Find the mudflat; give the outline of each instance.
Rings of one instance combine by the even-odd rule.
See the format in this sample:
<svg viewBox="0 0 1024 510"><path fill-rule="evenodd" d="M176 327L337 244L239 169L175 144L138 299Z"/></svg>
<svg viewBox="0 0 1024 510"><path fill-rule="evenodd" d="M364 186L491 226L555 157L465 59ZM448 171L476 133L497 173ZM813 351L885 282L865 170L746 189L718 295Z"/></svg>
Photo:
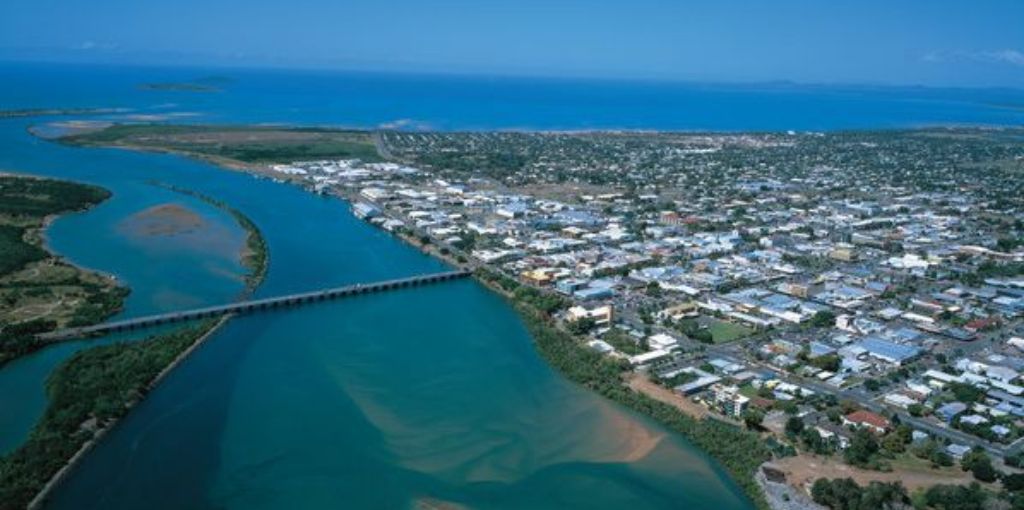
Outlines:
<svg viewBox="0 0 1024 510"><path fill-rule="evenodd" d="M195 232L205 227L207 223L199 214L178 203L167 203L154 206L139 212L125 219L120 226L122 230L130 235L146 237L161 236L172 236Z"/></svg>

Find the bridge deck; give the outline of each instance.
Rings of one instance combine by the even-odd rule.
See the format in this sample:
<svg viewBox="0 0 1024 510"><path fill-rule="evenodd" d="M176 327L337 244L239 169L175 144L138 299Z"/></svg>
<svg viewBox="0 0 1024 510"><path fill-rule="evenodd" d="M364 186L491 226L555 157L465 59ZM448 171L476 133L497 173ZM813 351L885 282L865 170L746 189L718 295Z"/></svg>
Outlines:
<svg viewBox="0 0 1024 510"><path fill-rule="evenodd" d="M458 279L470 276L470 271L458 270L427 275L358 284L309 292L245 301L223 305L180 311L110 322L89 326L63 329L40 335L41 340L60 340L135 329L190 320L215 317L232 313L241 313L285 307L330 300L356 295L373 293Z"/></svg>

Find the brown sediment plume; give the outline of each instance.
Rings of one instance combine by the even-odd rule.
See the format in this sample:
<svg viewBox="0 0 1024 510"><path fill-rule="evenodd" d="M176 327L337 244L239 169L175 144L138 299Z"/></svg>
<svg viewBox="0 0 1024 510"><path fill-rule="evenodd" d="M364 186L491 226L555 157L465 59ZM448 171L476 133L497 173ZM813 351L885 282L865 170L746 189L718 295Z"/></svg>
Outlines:
<svg viewBox="0 0 1024 510"><path fill-rule="evenodd" d="M171 236L194 232L206 226L206 221L197 213L179 204L169 203L154 206L133 215L124 220L121 225L122 230L132 235L144 237L161 236Z"/></svg>
<svg viewBox="0 0 1024 510"><path fill-rule="evenodd" d="M431 497L419 497L414 500L412 506L413 510L469 510L467 506L460 504Z"/></svg>
<svg viewBox="0 0 1024 510"><path fill-rule="evenodd" d="M653 452L665 437L664 433L654 431L631 416L605 402L601 401L599 405L604 416L604 422L608 428L605 433L617 440L611 450L605 454L603 460L607 462L621 462L630 463L637 462L645 458Z"/></svg>

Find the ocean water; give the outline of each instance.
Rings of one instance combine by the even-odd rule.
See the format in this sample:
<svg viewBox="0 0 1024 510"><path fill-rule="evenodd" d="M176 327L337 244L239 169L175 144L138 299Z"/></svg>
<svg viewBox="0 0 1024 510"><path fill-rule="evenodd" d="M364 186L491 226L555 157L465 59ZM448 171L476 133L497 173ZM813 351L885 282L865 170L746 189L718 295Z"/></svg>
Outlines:
<svg viewBox="0 0 1024 510"><path fill-rule="evenodd" d="M381 73L125 67L0 63L0 109L20 107L129 107L134 114L169 115L178 122L269 122L367 127L390 126L412 129L467 130L502 129L576 130L581 129L740 130L791 130L806 131L891 128L954 124L1024 125L1024 89L932 89L916 87L814 86L784 84L725 85L597 80L386 74ZM222 90L214 93L141 90L138 84L192 81L208 77L218 78Z"/></svg>
<svg viewBox="0 0 1024 510"><path fill-rule="evenodd" d="M51 508L408 508L419 503L452 502L472 508L635 508L744 509L751 505L712 459L664 428L565 381L539 358L517 316L503 300L469 280L405 291L361 297L233 320L176 370L93 451L49 503ZM944 91L680 86L602 82L226 70L118 68L0 64L0 108L117 107L132 111L100 117L128 120L144 115L181 122L264 122L366 126L398 123L408 128L469 129L812 129L881 128L937 123L1020 123L1021 112L987 105L1018 102L1020 93ZM151 185L154 180L197 191L224 201L251 217L268 240L271 264L266 281L256 292L263 296L442 270L445 266L351 216L345 202L175 156L65 147L32 137L25 129L46 119L0 119L0 168L94 183L111 189L115 196L95 210L59 219L47 233L51 246L77 263L118 276L133 288L124 316L230 300L241 288L240 269L229 255L242 234L227 215L198 201ZM114 339L60 344L0 369L0 452L21 442L46 404L42 383L55 366L79 349ZM122 222L141 211L166 202L185 205L225 232L226 247L205 251L186 244L142 242L125 234ZM211 74L230 78L222 92L140 91L139 83L194 80Z"/></svg>

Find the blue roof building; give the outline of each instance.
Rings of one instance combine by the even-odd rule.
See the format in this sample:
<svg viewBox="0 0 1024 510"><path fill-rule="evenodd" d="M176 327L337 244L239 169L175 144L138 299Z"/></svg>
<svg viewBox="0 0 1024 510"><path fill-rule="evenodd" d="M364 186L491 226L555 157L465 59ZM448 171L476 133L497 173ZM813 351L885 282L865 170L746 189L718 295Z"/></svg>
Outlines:
<svg viewBox="0 0 1024 510"><path fill-rule="evenodd" d="M578 290L575 292L575 296L580 299L585 301L590 300L603 299L612 297L614 295L614 291L610 288L592 287Z"/></svg>
<svg viewBox="0 0 1024 510"><path fill-rule="evenodd" d="M876 337L872 336L864 339L856 345L862 348L871 356L894 364L899 365L916 357L920 354L920 349L915 346L898 344Z"/></svg>
<svg viewBox="0 0 1024 510"><path fill-rule="evenodd" d="M810 352L809 354L811 358L817 358L817 357L835 353L836 349L826 344L821 343L816 341L810 342Z"/></svg>
<svg viewBox="0 0 1024 510"><path fill-rule="evenodd" d="M955 417L967 410L967 405L961 402L952 402L942 406L935 410L935 415L942 419L948 423L952 421Z"/></svg>

